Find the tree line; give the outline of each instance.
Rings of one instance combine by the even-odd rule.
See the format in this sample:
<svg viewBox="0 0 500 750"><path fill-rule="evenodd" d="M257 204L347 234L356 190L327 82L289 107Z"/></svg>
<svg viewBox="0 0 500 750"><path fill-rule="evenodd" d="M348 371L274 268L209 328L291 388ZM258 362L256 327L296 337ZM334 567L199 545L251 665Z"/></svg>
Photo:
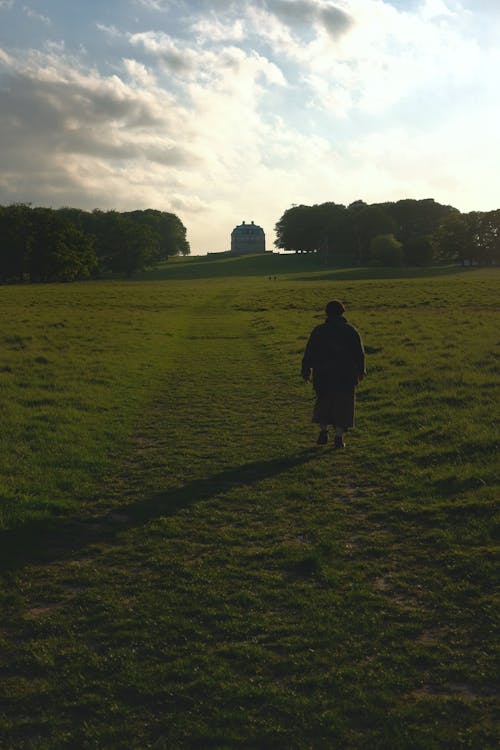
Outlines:
<svg viewBox="0 0 500 750"><path fill-rule="evenodd" d="M492 264L500 262L500 208L494 211L462 213L452 206L440 204L432 199L405 199L394 202L368 204L360 200L347 206L330 202L311 206L297 205L286 210L275 226L277 247L286 251L319 253L329 263L343 263L391 265L427 265L437 261L447 261L478 264Z"/></svg>
<svg viewBox="0 0 500 750"><path fill-rule="evenodd" d="M155 265L173 255L188 255L190 250L186 235L186 228L175 214L152 209L124 212L95 210L90 212L68 207L57 209L32 207L25 204L0 205L0 282L34 282L67 281L99 276L108 272L130 276L135 272Z"/></svg>

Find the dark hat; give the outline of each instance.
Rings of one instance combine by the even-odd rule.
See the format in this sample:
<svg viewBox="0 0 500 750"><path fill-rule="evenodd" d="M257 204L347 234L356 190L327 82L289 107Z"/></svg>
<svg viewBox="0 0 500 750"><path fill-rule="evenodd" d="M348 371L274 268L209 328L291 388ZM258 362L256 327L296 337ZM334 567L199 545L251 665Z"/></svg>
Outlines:
<svg viewBox="0 0 500 750"><path fill-rule="evenodd" d="M327 303L325 310L327 317L331 317L340 316L345 312L345 308L343 304L339 300L335 300Z"/></svg>

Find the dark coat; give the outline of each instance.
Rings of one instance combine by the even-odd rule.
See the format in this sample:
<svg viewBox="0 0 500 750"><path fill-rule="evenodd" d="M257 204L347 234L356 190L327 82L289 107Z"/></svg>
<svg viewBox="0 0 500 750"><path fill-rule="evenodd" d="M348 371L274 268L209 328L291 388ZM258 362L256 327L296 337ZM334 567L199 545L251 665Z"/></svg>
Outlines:
<svg viewBox="0 0 500 750"><path fill-rule="evenodd" d="M362 340L357 330L347 322L343 316L336 316L329 319L324 323L315 327L310 336L302 362L302 373L303 377L309 377L312 369L313 377L313 386L317 394L321 395L334 391L348 391L353 389L358 382L360 376L365 375L365 355Z"/></svg>

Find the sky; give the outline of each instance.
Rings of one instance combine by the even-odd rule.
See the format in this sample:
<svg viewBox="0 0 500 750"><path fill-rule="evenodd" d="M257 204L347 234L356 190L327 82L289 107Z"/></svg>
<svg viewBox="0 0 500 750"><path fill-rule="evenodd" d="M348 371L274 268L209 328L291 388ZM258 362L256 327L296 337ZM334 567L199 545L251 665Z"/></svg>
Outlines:
<svg viewBox="0 0 500 750"><path fill-rule="evenodd" d="M34 205L123 211L150 208L173 212L184 222L193 255L229 249L231 229L246 220L264 227L268 249L273 249L274 225L291 205L333 202L346 205L358 199L371 203L409 198L431 198L464 211L486 211L500 207L500 151L498 141L500 114L500 0L182 0L0 0L0 205L23 201Z"/></svg>

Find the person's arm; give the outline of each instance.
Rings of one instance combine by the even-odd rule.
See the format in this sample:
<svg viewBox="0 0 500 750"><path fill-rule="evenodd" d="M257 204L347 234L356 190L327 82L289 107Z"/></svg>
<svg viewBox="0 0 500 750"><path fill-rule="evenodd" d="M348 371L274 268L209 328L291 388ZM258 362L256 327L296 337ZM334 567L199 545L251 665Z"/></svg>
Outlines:
<svg viewBox="0 0 500 750"><path fill-rule="evenodd" d="M313 364L314 330L310 336L306 347L302 361L301 371L301 375L305 382L309 382L311 376L311 372Z"/></svg>
<svg viewBox="0 0 500 750"><path fill-rule="evenodd" d="M354 357L357 374L358 383L365 377L366 373L366 364L365 353L363 343L361 337L357 331L354 329L354 337L353 341L354 345Z"/></svg>

